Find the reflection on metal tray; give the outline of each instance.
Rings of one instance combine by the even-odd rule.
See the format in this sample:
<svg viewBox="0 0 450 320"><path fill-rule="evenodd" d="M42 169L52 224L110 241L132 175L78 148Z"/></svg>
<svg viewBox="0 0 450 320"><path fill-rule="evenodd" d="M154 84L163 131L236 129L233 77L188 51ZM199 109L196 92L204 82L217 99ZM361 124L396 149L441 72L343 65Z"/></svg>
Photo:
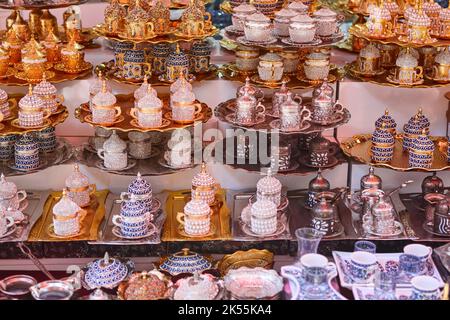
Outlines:
<svg viewBox="0 0 450 320"><path fill-rule="evenodd" d="M226 197L227 192L223 188L216 192L216 196L219 200L217 205L211 209L214 211L211 217L211 225L215 225L215 232L211 235L203 237L189 237L181 235L179 231L179 224L176 218L178 212L182 212L186 203L190 200L191 194L191 190L173 191L167 191L168 193L167 199L164 208L166 216L166 219L163 230L162 241L194 241L217 240L228 240L231 238L230 221L230 212L227 206Z"/></svg>
<svg viewBox="0 0 450 320"><path fill-rule="evenodd" d="M49 227L53 222L53 215L52 211L53 207L61 198L62 192L59 191L50 193L43 207L42 216L32 229L28 241L78 241L97 240L98 230L105 214L105 203L109 190L101 190L94 192L97 200L84 209L87 211L86 217L83 219L80 230L80 235L75 237L67 238L52 237L48 231Z"/></svg>
<svg viewBox="0 0 450 320"><path fill-rule="evenodd" d="M119 215L120 213L121 204L117 203L115 200L121 199L119 195L110 193L106 199L105 210L105 218L99 229L98 241L93 242L89 242L89 244L96 245L96 244L111 245L131 245L154 244L159 244L161 241L161 233L165 218L165 213L160 209L155 219L153 222L157 228L157 232L153 234L149 237L135 240L130 240L122 239L113 234L112 230L114 226L112 219L113 215ZM161 193L153 196L159 199L164 204L167 197L167 193Z"/></svg>
<svg viewBox="0 0 450 320"><path fill-rule="evenodd" d="M26 208L23 212L26 216L26 218L24 222L17 225L15 232L9 236L0 239L0 242L13 242L24 241L28 240L29 235L31 230L41 215L43 206L47 199L51 191L27 191L27 198L28 204Z"/></svg>
<svg viewBox="0 0 450 320"><path fill-rule="evenodd" d="M409 194L400 194L400 199L406 208L408 214L402 215L402 221L405 225L406 222L405 228L408 228L413 231L418 239L425 241L435 241L448 242L449 238L433 234L427 231L422 227L425 222L425 212L419 209L417 204L420 194L416 193L411 193Z"/></svg>
<svg viewBox="0 0 450 320"><path fill-rule="evenodd" d="M379 239L383 239L396 240L413 238L415 236L408 231L399 212L403 212L404 208L401 202L398 197L398 193L392 194L389 198L394 208L395 220L403 225L403 231L399 235L393 236L384 236L382 237L367 233L364 229L362 225L362 219L363 215L360 211L356 209L359 205L355 199L358 198L358 193L353 193L349 200L348 194L344 194L344 199L343 201L349 212L352 228L354 232L357 236L359 238L376 240Z"/></svg>
<svg viewBox="0 0 450 320"><path fill-rule="evenodd" d="M240 219L242 210L248 205L250 197L255 194L255 191L251 192L229 192L227 195L227 202L231 204L232 212L232 235L234 240L247 241L262 241L283 240L287 240L291 239L291 234L288 226L284 231L274 236L260 237L251 236L243 230L242 225L241 219ZM283 223L289 226L289 214L284 214L278 219L284 219Z"/></svg>
<svg viewBox="0 0 450 320"><path fill-rule="evenodd" d="M447 270L450 274L450 243L447 244L442 246L435 249L434 250L435 252L439 257L442 264Z"/></svg>

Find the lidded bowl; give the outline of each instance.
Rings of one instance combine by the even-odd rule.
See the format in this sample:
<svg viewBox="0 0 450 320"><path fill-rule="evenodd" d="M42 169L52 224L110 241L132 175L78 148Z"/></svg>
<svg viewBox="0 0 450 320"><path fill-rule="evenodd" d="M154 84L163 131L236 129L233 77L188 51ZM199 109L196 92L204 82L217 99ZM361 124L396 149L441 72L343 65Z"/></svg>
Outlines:
<svg viewBox="0 0 450 320"><path fill-rule="evenodd" d="M114 129L110 137L104 142L103 147L104 150L109 153L123 153L127 149L127 145L117 134L115 130Z"/></svg>
<svg viewBox="0 0 450 320"><path fill-rule="evenodd" d="M390 115L388 110L386 109L384 114L375 121L375 128L381 128L384 123L384 127L388 130L393 134L395 134L396 130L396 126L397 126L396 122L391 115Z"/></svg>
<svg viewBox="0 0 450 320"><path fill-rule="evenodd" d="M190 273L199 272L210 269L212 266L211 262L206 258L202 256L197 253L191 251L187 248L183 248L181 251L162 259L159 269L163 271L167 272L171 275L177 275L181 273Z"/></svg>
<svg viewBox="0 0 450 320"><path fill-rule="evenodd" d="M171 52L168 57L166 63L167 67L173 66L176 67L184 67L188 68L189 66L189 59L185 52L184 51L179 49L177 45L177 49Z"/></svg>
<svg viewBox="0 0 450 320"><path fill-rule="evenodd" d="M112 289L116 287L123 281L127 278L134 268L133 264L130 262L125 262L118 258L110 257L108 253L106 252L103 258L95 260L87 265L86 270L84 276L84 283L89 289L104 288Z"/></svg>
<svg viewBox="0 0 450 320"><path fill-rule="evenodd" d="M118 289L118 295L121 300L156 300L168 298L171 282L162 273L155 270L148 272L144 271L139 273L132 274L128 280L121 283Z"/></svg>
<svg viewBox="0 0 450 320"><path fill-rule="evenodd" d="M37 94L33 93L31 83L30 85L28 94L24 96L24 97L20 99L18 104L20 109L23 110L35 111L36 112L41 111L44 107L45 106L44 102Z"/></svg>
<svg viewBox="0 0 450 320"><path fill-rule="evenodd" d="M218 295L220 291L220 287L217 279L213 276L209 274L205 273L201 274L198 272L194 272L193 276L183 278L177 281L175 285L177 290L174 293L174 300L214 300Z"/></svg>

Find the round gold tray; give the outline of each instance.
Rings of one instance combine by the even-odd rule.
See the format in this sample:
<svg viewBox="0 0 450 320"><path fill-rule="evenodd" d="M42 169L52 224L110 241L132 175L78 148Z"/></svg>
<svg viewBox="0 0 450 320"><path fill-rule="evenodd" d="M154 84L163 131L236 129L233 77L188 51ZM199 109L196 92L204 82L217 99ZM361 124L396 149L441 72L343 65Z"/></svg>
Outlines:
<svg viewBox="0 0 450 320"><path fill-rule="evenodd" d="M431 168L412 168L408 166L408 153L403 151L401 137L396 137L394 149L394 155L392 161L389 163L376 163L371 160L370 151L372 145L371 138L371 134L364 134L360 135L356 135L341 143L340 147L345 154L350 157L359 162L374 166L392 169L398 171L426 171L430 172L447 170L450 169L450 163L447 162L447 139L444 137L430 137L435 144L435 150L433 156L433 160Z"/></svg>
<svg viewBox="0 0 450 320"><path fill-rule="evenodd" d="M79 5L87 2L87 0L67 0L63 1L56 2L48 1L40 1L24 3L25 2L21 1L17 4L13 2L8 1L4 1L0 2L0 8L4 9L15 10L21 10L44 9L50 9L63 8L68 7L74 5Z"/></svg>
<svg viewBox="0 0 450 320"><path fill-rule="evenodd" d="M120 94L116 95L117 101L117 105L121 107L122 111L121 116L124 120L112 125L106 125L96 124L89 121L91 114L89 110L89 102L84 103L75 110L75 117L82 123L86 122L95 127L101 127L107 129L112 129L124 132L136 131L145 132L157 131L161 132L165 132L177 129L192 127L195 123L182 124L171 122L168 126L159 128L147 129L136 127L133 123L134 118L124 111L130 109L134 106L134 98L133 94ZM205 104L201 102L202 110L198 120L206 123L212 116L212 110ZM164 104L164 108L163 112L168 112L169 97L166 95L161 95L160 97Z"/></svg>
<svg viewBox="0 0 450 320"><path fill-rule="evenodd" d="M85 61L83 61L83 62L79 68L77 69L67 69L64 65L63 63L58 63L53 66L54 70L65 73L74 74L84 73L85 72L89 70L92 70L93 66L92 63Z"/></svg>
<svg viewBox="0 0 450 320"><path fill-rule="evenodd" d="M362 24L358 24L350 27L349 29L349 33L354 36L360 38L364 39L370 42L375 42L383 44L394 44L403 47L413 47L417 48L430 46L433 47L445 47L450 45L450 40L445 40L433 38L433 41L429 43L412 43L401 41L401 36L394 35L394 36L389 38L383 39L373 39L367 31L366 25Z"/></svg>

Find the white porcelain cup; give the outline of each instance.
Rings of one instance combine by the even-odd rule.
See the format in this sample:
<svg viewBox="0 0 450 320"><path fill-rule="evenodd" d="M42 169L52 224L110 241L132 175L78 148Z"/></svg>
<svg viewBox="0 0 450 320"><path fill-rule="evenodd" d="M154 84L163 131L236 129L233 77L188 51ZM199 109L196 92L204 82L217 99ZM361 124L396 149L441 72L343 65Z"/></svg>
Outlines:
<svg viewBox="0 0 450 320"><path fill-rule="evenodd" d="M313 253L309 253L304 255L300 258L300 267L303 268L314 268L312 267L326 268L330 276L335 276L337 273L336 265L332 262L329 262L327 258L324 256L320 254Z"/></svg>
<svg viewBox="0 0 450 320"><path fill-rule="evenodd" d="M436 278L429 276L416 276L411 279L412 291L410 298L412 300L441 300L441 293L439 287L440 286L439 282Z"/></svg>
<svg viewBox="0 0 450 320"><path fill-rule="evenodd" d="M378 267L377 262L376 256L371 253L362 251L358 251L352 253L348 271L350 276L355 283L371 283Z"/></svg>
<svg viewBox="0 0 450 320"><path fill-rule="evenodd" d="M406 254L410 254L419 257L421 261L420 269L420 273L422 274L426 272L427 268L427 262L430 258L432 253L432 248L424 245L418 244L411 244L404 247L403 252Z"/></svg>

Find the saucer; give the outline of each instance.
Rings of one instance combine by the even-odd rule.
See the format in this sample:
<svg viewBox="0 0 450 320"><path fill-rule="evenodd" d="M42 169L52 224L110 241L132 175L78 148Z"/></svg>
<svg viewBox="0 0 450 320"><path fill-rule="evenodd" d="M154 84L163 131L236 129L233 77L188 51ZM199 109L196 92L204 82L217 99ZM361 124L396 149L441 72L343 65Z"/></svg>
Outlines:
<svg viewBox="0 0 450 320"><path fill-rule="evenodd" d="M298 162L292 159L291 158L289 167L285 169L278 169L278 172L282 173L294 171L298 169L300 165Z"/></svg>
<svg viewBox="0 0 450 320"><path fill-rule="evenodd" d="M25 73L26 72L20 71L18 72L16 72L14 76L18 79L21 80L25 81L29 83L38 83L44 80L43 79L36 79L30 80ZM51 71L45 71L45 76L46 80L49 80L55 77L55 72Z"/></svg>
<svg viewBox="0 0 450 320"><path fill-rule="evenodd" d="M262 46L273 44L277 42L278 41L277 38L273 37L269 38L268 40L262 41L253 41L247 40L245 36L241 36L236 39L236 41L239 43L245 46Z"/></svg>
<svg viewBox="0 0 450 320"><path fill-rule="evenodd" d="M239 30L234 27L236 26L231 25L224 28L225 32L232 36L242 36L244 35L244 31L243 30Z"/></svg>
<svg viewBox="0 0 450 320"><path fill-rule="evenodd" d="M113 236L114 234L116 237L128 240L136 240L140 239L147 238L153 235L157 232L157 228L153 223L149 223L148 229L146 234L141 236L134 237L128 236L124 236L122 235L120 227L116 226L115 225L112 229Z"/></svg>
<svg viewBox="0 0 450 320"><path fill-rule="evenodd" d="M277 81L268 81L262 80L259 76L259 74L255 74L250 78L251 82L255 83L256 84L263 85L271 87L277 86L281 86L283 82L289 83L290 79L288 76L283 76L281 80Z"/></svg>
<svg viewBox="0 0 450 320"><path fill-rule="evenodd" d="M128 159L127 165L125 168L119 169L110 169L105 167L103 161L104 160L97 160L97 162L95 164L96 167L104 171L111 172L121 172L126 171L134 167L137 163L137 161L133 159Z"/></svg>
<svg viewBox="0 0 450 320"><path fill-rule="evenodd" d="M440 84L446 84L450 83L450 77L449 79L437 78L434 77L428 74L425 74L425 77L429 80L433 81Z"/></svg>
<svg viewBox="0 0 450 320"><path fill-rule="evenodd" d="M422 224L422 226L425 231L433 235L445 238L449 238L450 236L450 234L444 234L438 233L433 230L433 226L426 222Z"/></svg>
<svg viewBox="0 0 450 320"><path fill-rule="evenodd" d="M150 130L148 131L155 130L165 128L171 125L171 121L167 119L162 119L162 125L158 127L147 128L145 127L140 126L137 119L132 119L130 122L131 125L137 128L144 130Z"/></svg>
<svg viewBox="0 0 450 320"><path fill-rule="evenodd" d="M404 229L403 225L398 221L396 221L394 222L395 226L395 230L394 233L390 234L385 234L377 233L372 230L369 230L369 233L372 235L380 237L391 237L401 235L399 234L403 233Z"/></svg>
<svg viewBox="0 0 450 320"><path fill-rule="evenodd" d="M51 120L47 118L48 119L43 119L43 124L38 126L21 126L19 123L19 119L15 119L10 122L11 126L21 129L25 129L26 130L28 129L32 130L37 129L42 129L47 127L51 125Z"/></svg>
<svg viewBox="0 0 450 320"><path fill-rule="evenodd" d="M216 228L214 224L211 221L210 225L210 229L208 233L207 234L199 235L191 235L187 234L184 230L184 226L182 224L178 223L177 231L181 236L189 238L201 238L213 236L216 232Z"/></svg>
<svg viewBox="0 0 450 320"><path fill-rule="evenodd" d="M322 41L323 42L329 43L330 42L337 42L342 40L343 38L344 40L344 34L340 31L339 31L334 34L329 36L320 36L320 38Z"/></svg>
<svg viewBox="0 0 450 320"><path fill-rule="evenodd" d="M310 85L319 85L323 83L323 80L311 80L301 76L302 75L298 75L297 78L299 80ZM335 75L331 74L329 74L327 78L327 82L332 83L336 81L337 79Z"/></svg>
<svg viewBox="0 0 450 320"><path fill-rule="evenodd" d="M63 239L69 239L77 237L82 235L83 233L81 229L81 227L78 233L71 235L65 236L57 235L54 231L54 226L52 222L47 228L47 233L50 237L54 238Z"/></svg>
<svg viewBox="0 0 450 320"><path fill-rule="evenodd" d="M381 35L375 35L369 32L369 30L365 29L367 30L362 31L362 34L371 39L376 40L385 40L391 38L395 36L395 33L391 32L384 33Z"/></svg>
<svg viewBox="0 0 450 320"><path fill-rule="evenodd" d="M422 40L421 42L413 41L410 40L408 35L402 35L398 37L398 40L403 43L414 44L426 45L430 45L437 42L439 40L436 38L431 38L431 37L424 42Z"/></svg>
<svg viewBox="0 0 450 320"><path fill-rule="evenodd" d="M396 79L394 75L390 74L386 77L386 79L387 81L393 84L395 84L401 86L413 86L422 84L425 81L422 79L420 79L415 82L410 84L400 83L398 79Z"/></svg>
<svg viewBox="0 0 450 320"><path fill-rule="evenodd" d="M13 234L17 229L17 228L16 224L13 224L12 226L8 228L6 232L2 235L0 235L0 239L4 238Z"/></svg>
<svg viewBox="0 0 450 320"><path fill-rule="evenodd" d="M238 74L243 75L250 76L255 74L256 72L257 74L257 70L250 71L246 71L238 69L238 68L235 63L231 63L227 65L227 69Z"/></svg>
<svg viewBox="0 0 450 320"><path fill-rule="evenodd" d="M172 80L167 79L166 76L167 76L165 72L164 74L161 74L158 78L158 80L167 83L173 83L177 80L176 79ZM189 73L187 79L185 79L189 82L193 82L196 78L193 74Z"/></svg>
<svg viewBox="0 0 450 320"><path fill-rule="evenodd" d="M291 37L281 38L281 42L287 45L299 48L304 48L309 47L316 46L322 43L322 40L318 37L316 37L313 41L304 43L300 43L292 41L290 38Z"/></svg>
<svg viewBox="0 0 450 320"><path fill-rule="evenodd" d="M21 71L25 70L23 68L23 63L21 62L17 63L14 63L13 65L13 69ZM45 68L46 70L50 70L53 66L53 63L51 62L45 62Z"/></svg>
<svg viewBox="0 0 450 320"><path fill-rule="evenodd" d="M14 76L15 72L15 69L10 67L11 68L8 68L6 73L4 75L0 75L0 79L3 79L8 78L12 76Z"/></svg>
<svg viewBox="0 0 450 320"><path fill-rule="evenodd" d="M309 155L304 155L299 158L299 162L304 165L308 167L315 168L328 168L333 167L338 164L339 161L338 160L336 157L329 155L328 160L329 160L327 165L321 166L316 166L312 165L309 161Z"/></svg>
<svg viewBox="0 0 450 320"><path fill-rule="evenodd" d="M276 115L272 112L274 111L272 106L269 110L269 108L265 111L265 115L273 118L278 118L276 119L280 118L280 112L278 112L278 115Z"/></svg>
<svg viewBox="0 0 450 320"><path fill-rule="evenodd" d="M275 237L280 235L284 233L286 229L286 225L281 221L277 221L277 227L275 232L271 234L265 234L263 235L254 233L249 225L241 221L241 228L244 233L249 236L258 238L262 238Z"/></svg>
<svg viewBox="0 0 450 320"><path fill-rule="evenodd" d="M344 115L339 113L334 113L331 118L327 121L321 121L310 119L309 121L312 123L324 126L333 125L340 122L344 119Z"/></svg>
<svg viewBox="0 0 450 320"><path fill-rule="evenodd" d="M74 74L80 73L88 70L92 68L93 66L90 62L84 61L83 61L81 65L76 69L68 69L65 67L63 63L58 63L53 66L54 70L65 73Z"/></svg>
<svg viewBox="0 0 450 320"><path fill-rule="evenodd" d="M382 75L387 71L384 69L380 70L376 72L368 73L360 71L359 71L355 65L352 65L349 69L350 73L352 73L356 76L365 77L374 77Z"/></svg>
<svg viewBox="0 0 450 320"><path fill-rule="evenodd" d="M24 210L26 210L29 204L28 199L25 198L21 203L19 206L18 211L21 211L23 214Z"/></svg>
<svg viewBox="0 0 450 320"><path fill-rule="evenodd" d="M158 160L158 164L164 167L175 170L191 168L195 167L194 166L193 162L192 164L192 160L191 158L191 163L187 165L181 166L176 167L172 166L169 164L167 162L164 158L161 158Z"/></svg>
<svg viewBox="0 0 450 320"><path fill-rule="evenodd" d="M57 101L58 105L57 108L53 113L52 111L52 115L57 115L63 113L66 109L67 108L63 106L62 103L64 100L58 97L57 96Z"/></svg>
<svg viewBox="0 0 450 320"><path fill-rule="evenodd" d="M305 121L303 121L303 123L302 127L297 127L299 128L291 130L287 131L284 131L280 129L281 125L281 119L276 119L270 122L270 127L273 129L277 129L284 133L295 133L303 131L309 128L311 125L309 122Z"/></svg>
<svg viewBox="0 0 450 320"><path fill-rule="evenodd" d="M45 159L41 159L39 160L40 162L38 167L30 170L28 170L20 168L16 168L14 158L7 163L7 165L8 167L13 170L21 172L26 172L28 173L37 171L42 169L47 166L47 160Z"/></svg>
<svg viewBox="0 0 450 320"><path fill-rule="evenodd" d="M85 116L84 121L90 124L100 126L104 126L106 127L114 125L123 121L124 121L124 116L122 115L118 116L114 122L112 123L97 123L92 121L92 114Z"/></svg>
<svg viewBox="0 0 450 320"><path fill-rule="evenodd" d="M200 121L203 119L203 113L201 112L192 120L176 120L172 119L172 111L169 111L165 113L163 117L166 119L171 121L175 123L184 124L190 124L195 122Z"/></svg>
<svg viewBox="0 0 450 320"><path fill-rule="evenodd" d="M263 115L258 116L256 120L253 122L249 124L243 124L235 121L236 116L235 113L229 113L225 118L228 122L232 123L232 124L244 127L251 127L265 122L265 116Z"/></svg>
<svg viewBox="0 0 450 320"><path fill-rule="evenodd" d="M161 154L161 150L157 147L152 145L151 148L151 152L149 156L145 158L147 159L155 157ZM129 158L137 160L146 160L141 158L136 158L129 154L128 153ZM89 151L95 153L97 153L97 151L94 151L90 145L87 149Z"/></svg>
<svg viewBox="0 0 450 320"><path fill-rule="evenodd" d="M338 228L337 226L337 231L336 231L332 234L323 236L322 238L325 239L329 239L337 237L343 234L344 232L344 227L340 222Z"/></svg>

